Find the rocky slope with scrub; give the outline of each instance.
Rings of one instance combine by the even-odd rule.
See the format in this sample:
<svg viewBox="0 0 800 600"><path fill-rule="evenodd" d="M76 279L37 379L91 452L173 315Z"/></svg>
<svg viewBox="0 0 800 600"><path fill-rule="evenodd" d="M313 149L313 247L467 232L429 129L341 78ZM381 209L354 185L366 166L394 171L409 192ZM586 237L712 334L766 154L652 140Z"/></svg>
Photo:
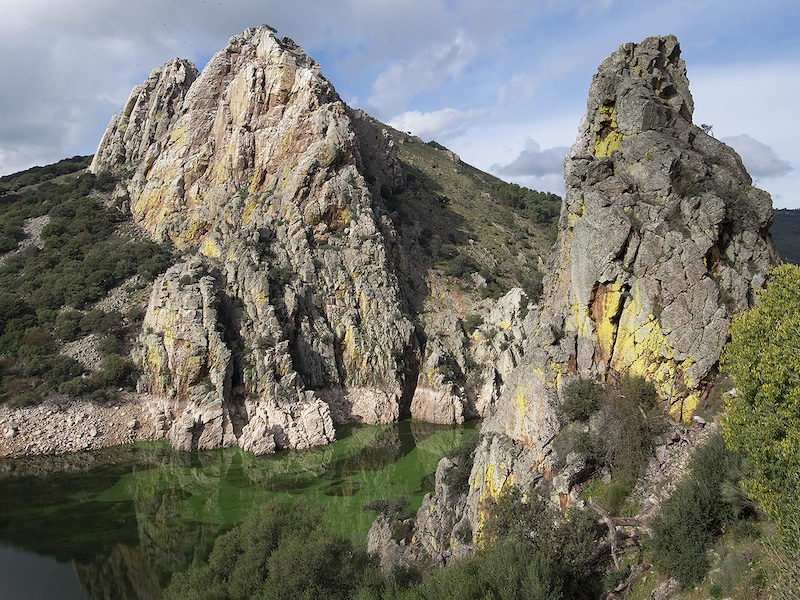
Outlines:
<svg viewBox="0 0 800 600"><path fill-rule="evenodd" d="M130 349L138 392L155 414L156 432L184 450L237 444L257 453L329 443L335 439L334 422L382 423L408 416L439 423L459 423L483 414L496 400L503 377L519 359L522 330L507 319L526 308L539 291L539 258L551 243L552 219L561 199L503 183L462 163L454 153L387 127L343 103L316 63L295 44L265 25L234 36L200 73L186 60L175 59L154 70L148 80L133 90L121 113L112 119L88 170L105 186L99 198L130 217L139 234L173 250L172 266L153 283L142 322L128 326L123 346ZM134 300L125 283L111 292L127 310L141 303L141 284ZM91 358L100 336L80 338L69 342ZM69 395L82 394L87 386L78 381L50 386ZM69 306L71 319L103 306ZM79 364L90 376L97 368L91 359ZM527 289L498 300L517 285ZM56 329L54 344L66 342Z"/></svg>
<svg viewBox="0 0 800 600"><path fill-rule="evenodd" d="M547 266L541 306L526 317L532 334L524 339L522 361L508 376L496 406L484 421L481 441L474 455L468 491L461 501L462 521L476 533L488 509L506 486L539 483L549 490L553 501L565 506L575 501L580 484L594 471L579 452L556 451L554 442L566 424L560 409L566 384L579 380L596 381L613 388L626 376L640 377L654 385L661 409L677 420L689 420L712 386L732 315L751 306L767 272L779 260L768 233L774 215L769 195L754 187L736 152L692 123L693 103L678 41L670 36L649 38L638 44L626 43L601 64L590 86L587 111L565 163L566 196L561 209L558 237ZM459 552L451 506L436 506L449 495L441 490L423 506L424 515L439 514L443 523L429 545L443 552Z"/></svg>

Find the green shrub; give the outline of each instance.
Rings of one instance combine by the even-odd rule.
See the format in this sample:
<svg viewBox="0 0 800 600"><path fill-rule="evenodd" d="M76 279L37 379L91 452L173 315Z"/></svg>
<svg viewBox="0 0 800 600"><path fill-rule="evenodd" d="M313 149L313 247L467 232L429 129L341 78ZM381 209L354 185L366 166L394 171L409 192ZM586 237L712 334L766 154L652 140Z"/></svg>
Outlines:
<svg viewBox="0 0 800 600"><path fill-rule="evenodd" d="M53 353L56 349L55 342L50 334L46 331L38 327L27 329L19 339L18 356L23 359L30 359L34 357Z"/></svg>
<svg viewBox="0 0 800 600"><path fill-rule="evenodd" d="M505 488L481 531L484 540L490 548L496 545L502 546L508 542L525 544L529 548L532 559L540 553L548 558L555 569L558 585L550 587L553 591L560 590L567 598L598 597L600 584L598 558L595 552L600 534L593 518L585 509L572 508L564 518L535 488L524 494L515 486ZM513 570L520 567L509 563L505 569Z"/></svg>
<svg viewBox="0 0 800 600"><path fill-rule="evenodd" d="M112 354L104 357L97 372L92 375L92 386L96 389L116 387L128 387L132 383L131 379L134 372L135 368L131 360L117 355Z"/></svg>
<svg viewBox="0 0 800 600"><path fill-rule="evenodd" d="M363 549L356 548L352 543L327 532L322 524L322 510L303 501L274 500L269 502L231 531L217 539L207 561L195 561L186 572L175 574L163 594L164 600L243 599L255 598L274 599L351 598L360 588L366 591L380 583L379 568Z"/></svg>
<svg viewBox="0 0 800 600"><path fill-rule="evenodd" d="M571 421L588 421L591 415L598 411L605 401L606 397L606 390L603 385L592 380L584 379L578 379L564 386L562 403L555 408L559 417Z"/></svg>
<svg viewBox="0 0 800 600"><path fill-rule="evenodd" d="M580 497L585 500L591 497L612 516L625 516L623 513L630 509L627 503L628 498L635 485L635 480L619 475L615 475L609 483L605 484L599 479L592 481L586 489L581 493Z"/></svg>
<svg viewBox="0 0 800 600"><path fill-rule="evenodd" d="M51 388L56 389L60 384L79 376L83 373L84 369L80 363L70 357L54 354L55 355L38 356L32 357L26 361L23 370L23 375L27 377L36 376L40 376Z"/></svg>
<svg viewBox="0 0 800 600"><path fill-rule="evenodd" d="M123 316L117 311L106 312L100 309L93 309L87 313L81 318L80 323L81 333L85 335L92 333L101 335L110 334L115 334L121 331L123 324Z"/></svg>
<svg viewBox="0 0 800 600"><path fill-rule="evenodd" d="M620 395L635 402L646 410L654 408L658 397L656 389L654 385L641 377L636 377L626 373L620 383L618 390Z"/></svg>
<svg viewBox="0 0 800 600"><path fill-rule="evenodd" d="M75 397L80 397L86 395L91 392L93 388L88 377L77 376L77 377L62 383L58 386L57 391L60 393Z"/></svg>
<svg viewBox="0 0 800 600"><path fill-rule="evenodd" d="M721 435L715 433L692 455L687 476L679 482L674 491L662 505L658 513L651 521L652 538L651 543L655 564L665 572L677 578L684 587L692 585L703 578L710 566L708 552L727 526L734 522L740 512L726 500L722 490L725 485L738 485L743 473L742 457L726 447Z"/></svg>
<svg viewBox="0 0 800 600"><path fill-rule="evenodd" d="M564 386L563 401L556 409L558 415L567 422L558 435L555 442L556 449L563 457L570 452L578 452L590 463L599 468L605 466L610 467L618 478L628 482L638 480L653 450L652 439L665 428L665 419L659 411L654 410L657 397L655 388L643 379L626 375L617 389L589 380L578 380ZM623 499L618 499L612 504L618 504Z"/></svg>
<svg viewBox="0 0 800 600"><path fill-rule="evenodd" d="M79 311L73 310L67 310L58 314L55 319L55 332L57 337L64 342L74 341L83 337L83 331L81 327L81 321L85 315Z"/></svg>
<svg viewBox="0 0 800 600"><path fill-rule="evenodd" d="M500 600L546 600L571 596L565 594L568 584L560 567L546 551L517 540L508 540L478 552L473 558L458 562L430 574L419 585L396 597L444 600L481 600L489 598Z"/></svg>
<svg viewBox="0 0 800 600"><path fill-rule="evenodd" d="M467 335L471 336L483 322L483 318L478 314L472 313L463 318L463 327Z"/></svg>
<svg viewBox="0 0 800 600"><path fill-rule="evenodd" d="M100 339L97 344L97 350L101 355L106 356L114 354L119 355L122 349L122 341L117 337L109 335Z"/></svg>

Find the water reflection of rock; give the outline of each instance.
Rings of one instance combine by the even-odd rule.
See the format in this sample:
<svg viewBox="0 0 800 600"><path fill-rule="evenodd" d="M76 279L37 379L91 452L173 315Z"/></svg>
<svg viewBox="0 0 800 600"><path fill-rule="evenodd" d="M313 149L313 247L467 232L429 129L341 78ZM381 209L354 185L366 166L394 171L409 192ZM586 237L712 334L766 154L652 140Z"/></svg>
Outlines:
<svg viewBox="0 0 800 600"><path fill-rule="evenodd" d="M108 554L97 555L95 559L76 565L76 572L88 599L95 600L158 600L173 573L185 570L195 558L205 558L215 539L221 532L222 515L219 499L219 480L227 466L220 456L213 460L216 473L211 474L188 468L188 464L152 471L152 477L136 477L133 495L139 544L135 546L120 544L115 545ZM211 521L202 523L187 519L182 506L192 496L191 489L202 487L208 490L202 509ZM177 463L188 463L179 459ZM212 521L215 514L218 521Z"/></svg>
<svg viewBox="0 0 800 600"><path fill-rule="evenodd" d="M127 446L120 446L97 450L68 453L57 455L31 455L10 459L0 459L0 481L10 477L44 477L52 475L63 475L88 472L99 468L108 469L118 465L126 467L134 462L141 468L155 468L162 465L166 457L177 454L165 443L147 443L135 447ZM188 463L190 454L185 454L185 459Z"/></svg>
<svg viewBox="0 0 800 600"><path fill-rule="evenodd" d="M292 451L259 457L236 448L190 453L177 452L159 443L80 454L0 461L0 541L73 564L87 599L157 600L172 574L186 569L194 558L206 555L217 536L275 494L299 495L324 503L333 529L344 536L366 535L374 514L361 507L387 493L392 497L419 494L419 479L434 470L440 457L451 450L463 433L446 427L409 422L388 426L353 427L343 430L336 444L306 451Z"/></svg>

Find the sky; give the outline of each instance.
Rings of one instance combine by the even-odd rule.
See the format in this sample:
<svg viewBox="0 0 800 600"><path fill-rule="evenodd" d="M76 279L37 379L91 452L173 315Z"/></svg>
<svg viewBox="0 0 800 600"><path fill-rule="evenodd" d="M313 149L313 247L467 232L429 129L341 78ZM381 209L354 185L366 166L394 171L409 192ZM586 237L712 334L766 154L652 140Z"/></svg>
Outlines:
<svg viewBox="0 0 800 600"><path fill-rule="evenodd" d="M756 185L771 193L775 208L800 208L800 146L797 142L800 89L800 3L795 0L663 0L656 2L633 0L177 0L0 0L0 176L76 155L93 154L111 117L120 111L134 86L146 80L151 70L176 57L189 59L201 70L213 54L225 47L229 38L247 28L267 23L300 45L317 62L344 101L397 128L445 145L471 165L527 187L563 194L563 160L585 114L589 84L599 64L623 42L639 42L650 35L676 35L681 45L695 103L694 123L713 125L713 135L738 150Z"/></svg>

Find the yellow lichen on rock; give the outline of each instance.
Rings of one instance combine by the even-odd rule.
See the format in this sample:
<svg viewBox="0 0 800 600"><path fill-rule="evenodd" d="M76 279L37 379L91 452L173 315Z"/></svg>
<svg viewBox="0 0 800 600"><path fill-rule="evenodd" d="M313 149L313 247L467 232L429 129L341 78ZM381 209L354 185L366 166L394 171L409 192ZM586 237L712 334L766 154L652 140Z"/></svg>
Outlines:
<svg viewBox="0 0 800 600"><path fill-rule="evenodd" d="M609 157L615 152L620 150L624 135L619 130L614 106L604 105L599 107L600 118L599 119L600 128L595 134L595 138L593 150L593 154L596 158L605 157Z"/></svg>
<svg viewBox="0 0 800 600"><path fill-rule="evenodd" d="M221 252L219 247L212 238L207 236L201 248L201 253L205 256L209 258L220 258Z"/></svg>
<svg viewBox="0 0 800 600"><path fill-rule="evenodd" d="M670 401L684 392L686 387L694 387L695 382L686 382L686 372L695 362L689 358L679 362L675 357L674 351L663 332L660 322L651 314L645 311L638 289L634 286L630 300L624 307L620 316L613 348L610 367L615 371L643 377L654 385L660 397L665 400ZM693 390L679 402L674 403L669 409L675 418L689 419L699 402L699 392ZM606 339L598 334L598 347L602 349Z"/></svg>
<svg viewBox="0 0 800 600"><path fill-rule="evenodd" d="M659 323L652 314L645 314L642 304L634 290L630 302L623 308L619 321L617 333L613 351L612 366L615 370L622 373L630 371L635 375L647 376L653 374L653 372L664 359L673 359L672 351Z"/></svg>
<svg viewBox="0 0 800 600"><path fill-rule="evenodd" d="M480 501L482 503L496 503L504 487L513 485L514 475L502 464L499 465L499 469L503 474L497 474L494 464L491 463L486 466L482 483L483 490ZM481 487L481 482L476 480L476 487Z"/></svg>
<svg viewBox="0 0 800 600"><path fill-rule="evenodd" d="M526 409L527 403L527 399L523 393L521 389L518 389L515 398L515 403L519 410L519 412L524 420Z"/></svg>

